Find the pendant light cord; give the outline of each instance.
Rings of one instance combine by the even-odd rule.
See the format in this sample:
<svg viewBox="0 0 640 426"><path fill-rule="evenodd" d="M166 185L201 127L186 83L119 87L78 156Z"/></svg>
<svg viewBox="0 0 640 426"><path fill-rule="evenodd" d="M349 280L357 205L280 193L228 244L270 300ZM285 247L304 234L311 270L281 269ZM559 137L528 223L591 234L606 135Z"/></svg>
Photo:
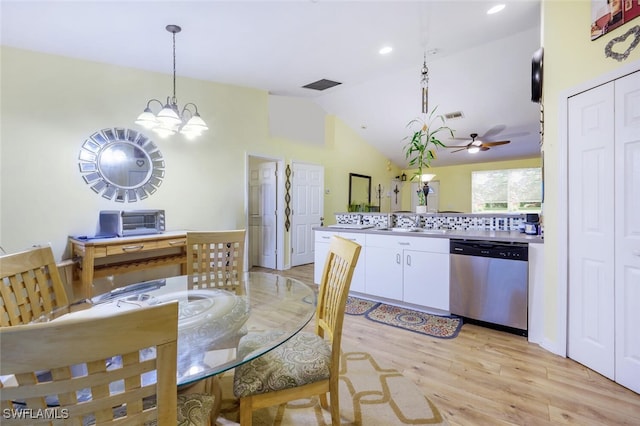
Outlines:
<svg viewBox="0 0 640 426"><path fill-rule="evenodd" d="M172 32L173 38L173 94L172 103L175 105L177 110L176 86L176 51L175 42L176 32Z"/></svg>

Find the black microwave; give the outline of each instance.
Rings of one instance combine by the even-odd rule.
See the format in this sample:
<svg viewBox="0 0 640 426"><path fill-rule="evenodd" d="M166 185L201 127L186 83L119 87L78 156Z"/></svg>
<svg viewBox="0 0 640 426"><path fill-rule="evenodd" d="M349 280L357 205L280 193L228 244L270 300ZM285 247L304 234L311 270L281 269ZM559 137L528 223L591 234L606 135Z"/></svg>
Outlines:
<svg viewBox="0 0 640 426"><path fill-rule="evenodd" d="M99 235L108 236L117 236L122 237L127 236L151 234L157 234L165 231L165 210L134 210L130 211L116 210L100 211L99 222Z"/></svg>

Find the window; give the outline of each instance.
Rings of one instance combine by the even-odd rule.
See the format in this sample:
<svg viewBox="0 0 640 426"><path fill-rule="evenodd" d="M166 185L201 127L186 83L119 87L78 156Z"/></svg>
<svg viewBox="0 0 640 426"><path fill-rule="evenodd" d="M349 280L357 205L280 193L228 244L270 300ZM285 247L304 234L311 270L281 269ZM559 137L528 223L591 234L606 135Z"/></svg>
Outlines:
<svg viewBox="0 0 640 426"><path fill-rule="evenodd" d="M542 197L542 177L541 168L523 168L519 169L509 169L472 172L472 213L516 213L537 212L541 211Z"/></svg>

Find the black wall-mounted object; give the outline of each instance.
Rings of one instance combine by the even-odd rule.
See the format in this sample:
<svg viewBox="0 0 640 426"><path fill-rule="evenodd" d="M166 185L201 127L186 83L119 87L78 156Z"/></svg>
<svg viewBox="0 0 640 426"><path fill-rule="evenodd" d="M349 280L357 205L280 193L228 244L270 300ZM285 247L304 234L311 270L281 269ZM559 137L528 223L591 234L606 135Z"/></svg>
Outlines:
<svg viewBox="0 0 640 426"><path fill-rule="evenodd" d="M538 103L542 100L543 80L543 47L541 47L537 50L536 50L532 56L532 62L531 85L531 101Z"/></svg>

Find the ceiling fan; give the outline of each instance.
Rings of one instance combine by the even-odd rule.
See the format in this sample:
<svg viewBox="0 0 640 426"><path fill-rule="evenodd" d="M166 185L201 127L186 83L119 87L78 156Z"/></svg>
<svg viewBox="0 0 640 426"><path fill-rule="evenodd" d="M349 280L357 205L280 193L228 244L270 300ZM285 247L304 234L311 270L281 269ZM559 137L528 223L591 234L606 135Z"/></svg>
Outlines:
<svg viewBox="0 0 640 426"><path fill-rule="evenodd" d="M470 135L472 139L467 145L463 146L444 146L447 148L459 148L451 153L453 153L461 151L466 150L470 153L476 153L480 151L486 151L490 149L490 147L507 144L511 141L506 141L484 142L476 139L479 135L476 133L471 133Z"/></svg>

